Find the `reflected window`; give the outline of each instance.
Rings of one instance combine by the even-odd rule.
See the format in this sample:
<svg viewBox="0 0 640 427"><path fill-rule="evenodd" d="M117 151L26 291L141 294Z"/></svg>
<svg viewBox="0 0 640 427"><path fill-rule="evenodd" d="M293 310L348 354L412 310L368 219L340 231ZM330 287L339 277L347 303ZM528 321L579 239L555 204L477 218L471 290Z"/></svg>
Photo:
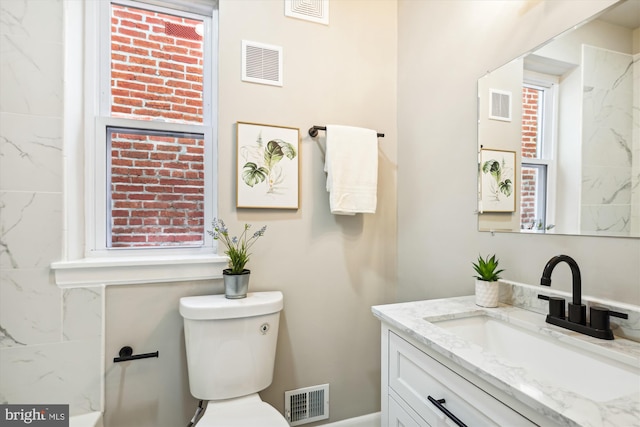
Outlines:
<svg viewBox="0 0 640 427"><path fill-rule="evenodd" d="M521 169L520 228L526 230L545 230L551 227L549 223L549 205L552 199L550 196L553 192L549 184L549 177L552 166L552 157L554 141L553 125L555 112L553 101L553 84L545 84L541 82L523 84L522 101L522 114Z"/></svg>

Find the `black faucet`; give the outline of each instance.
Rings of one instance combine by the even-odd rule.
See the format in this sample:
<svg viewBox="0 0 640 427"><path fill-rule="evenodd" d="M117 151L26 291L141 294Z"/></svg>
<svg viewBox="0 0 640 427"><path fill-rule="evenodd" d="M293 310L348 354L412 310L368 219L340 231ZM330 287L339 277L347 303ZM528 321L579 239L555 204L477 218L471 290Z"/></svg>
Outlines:
<svg viewBox="0 0 640 427"><path fill-rule="evenodd" d="M558 255L550 259L544 268L542 276L540 280L540 284L546 286L551 286L551 275L556 265L562 262L566 262L570 267L572 275L572 303L568 304L569 318L569 322L577 323L582 325L586 325L586 306L581 303L581 277L579 267L574 259L566 255Z"/></svg>
<svg viewBox="0 0 640 427"><path fill-rule="evenodd" d="M581 277L579 267L574 259L566 255L558 255L550 259L544 268L542 276L539 283L544 286L551 286L551 275L556 265L561 262L565 262L569 265L572 275L572 302L568 304L569 317L565 319L565 300L557 297L548 297L540 295L537 298L549 300L549 313L546 318L546 322L558 326L595 337L610 340L614 338L613 333L610 328L609 317L612 316L628 319L628 314L615 312L603 307L598 307L592 306L590 309L590 325L587 325L586 316L586 307L581 300Z"/></svg>

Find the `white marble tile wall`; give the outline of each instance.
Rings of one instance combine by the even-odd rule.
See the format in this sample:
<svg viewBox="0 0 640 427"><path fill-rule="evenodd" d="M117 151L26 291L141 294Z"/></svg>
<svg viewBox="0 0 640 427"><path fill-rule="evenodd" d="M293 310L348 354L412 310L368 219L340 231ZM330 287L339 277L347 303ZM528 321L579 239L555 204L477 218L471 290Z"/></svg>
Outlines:
<svg viewBox="0 0 640 427"><path fill-rule="evenodd" d="M73 415L102 409L102 318L104 291L102 287L60 290L53 282L49 264L60 259L62 250L63 162L62 112L63 108L63 6L62 0L1 0L0 5L0 379L0 403L69 403Z"/></svg>
<svg viewBox="0 0 640 427"><path fill-rule="evenodd" d="M633 77L632 56L626 54L584 45L583 50L583 121L581 224L581 230L591 232L606 231L613 234L628 235L631 228L632 159L633 155L632 136L633 121L630 113L633 102Z"/></svg>

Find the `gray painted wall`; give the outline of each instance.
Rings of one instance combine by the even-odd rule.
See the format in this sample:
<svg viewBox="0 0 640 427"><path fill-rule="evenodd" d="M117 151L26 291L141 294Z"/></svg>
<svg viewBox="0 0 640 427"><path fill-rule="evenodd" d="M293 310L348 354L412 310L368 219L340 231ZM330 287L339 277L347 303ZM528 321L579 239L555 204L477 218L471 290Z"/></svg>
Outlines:
<svg viewBox="0 0 640 427"><path fill-rule="evenodd" d="M591 1L448 1L444 0L422 1L400 0L398 12L398 140L398 224L398 299L402 301L470 294L473 290L471 261L481 254L496 253L505 269L504 278L536 285L546 261L556 254L564 253L574 257L581 267L584 294L640 304L640 240L619 238L498 234L477 231L476 204L476 83L478 78L615 2L607 0ZM553 288L570 291L569 269L559 265L553 275Z"/></svg>

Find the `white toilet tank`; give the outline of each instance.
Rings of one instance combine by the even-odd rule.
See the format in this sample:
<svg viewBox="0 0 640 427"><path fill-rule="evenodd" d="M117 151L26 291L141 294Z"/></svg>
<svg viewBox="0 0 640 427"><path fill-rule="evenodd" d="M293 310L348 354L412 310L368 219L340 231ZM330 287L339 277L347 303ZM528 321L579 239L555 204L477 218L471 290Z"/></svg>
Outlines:
<svg viewBox="0 0 640 427"><path fill-rule="evenodd" d="M283 307L283 296L280 291L248 293L244 299L228 299L223 295L213 295L186 297L180 299L179 311L184 320L184 328L190 392L195 398L203 400L215 400L228 399L255 393L268 387L272 382L280 314Z"/></svg>

